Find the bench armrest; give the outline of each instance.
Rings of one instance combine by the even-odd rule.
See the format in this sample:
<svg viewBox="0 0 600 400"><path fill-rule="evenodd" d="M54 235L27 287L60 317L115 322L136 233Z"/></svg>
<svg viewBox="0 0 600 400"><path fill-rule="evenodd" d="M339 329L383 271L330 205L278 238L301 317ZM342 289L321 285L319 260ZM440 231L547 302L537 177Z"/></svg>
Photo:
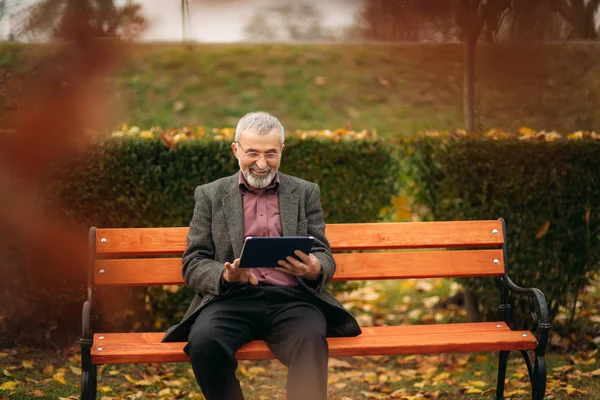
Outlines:
<svg viewBox="0 0 600 400"><path fill-rule="evenodd" d="M543 355L545 352L547 344L549 332L551 326L550 322L547 302L542 291L536 288L524 288L516 284L505 274L501 279L507 289L516 294L522 296L528 296L530 301L530 313L533 323L532 332L535 332L538 341L538 345L536 349L536 354ZM539 311L539 316L536 310L536 304Z"/></svg>
<svg viewBox="0 0 600 400"><path fill-rule="evenodd" d="M82 339L85 340L87 339L90 340L92 339L91 328L91 303L89 300L84 302L82 310Z"/></svg>

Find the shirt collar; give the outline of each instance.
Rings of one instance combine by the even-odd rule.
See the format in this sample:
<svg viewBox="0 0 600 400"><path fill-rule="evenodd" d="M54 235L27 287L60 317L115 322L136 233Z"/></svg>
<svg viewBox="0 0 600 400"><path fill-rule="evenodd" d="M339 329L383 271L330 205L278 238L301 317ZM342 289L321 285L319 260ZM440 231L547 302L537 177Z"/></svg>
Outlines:
<svg viewBox="0 0 600 400"><path fill-rule="evenodd" d="M259 193L266 191L273 191L274 193L278 193L280 185L280 181L279 172L277 172L274 178L270 184L266 188L262 189L255 189L250 187L247 182L242 172L240 170L238 181L238 187L243 196L248 192Z"/></svg>

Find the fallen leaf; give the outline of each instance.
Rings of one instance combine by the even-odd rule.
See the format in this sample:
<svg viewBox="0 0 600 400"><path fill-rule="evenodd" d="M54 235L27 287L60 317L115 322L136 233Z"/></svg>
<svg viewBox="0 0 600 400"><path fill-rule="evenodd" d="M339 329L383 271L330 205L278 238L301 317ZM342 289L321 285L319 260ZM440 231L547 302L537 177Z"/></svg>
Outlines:
<svg viewBox="0 0 600 400"><path fill-rule="evenodd" d="M10 390L15 389L18 384L18 382L14 381L7 381L0 385L0 390Z"/></svg>
<svg viewBox="0 0 600 400"><path fill-rule="evenodd" d="M538 230L536 233L535 238L538 239L539 239L545 236L547 233L551 224L550 221L546 221Z"/></svg>
<svg viewBox="0 0 600 400"><path fill-rule="evenodd" d="M337 358L329 358L328 365L328 367L347 368L352 368L352 366L348 361L336 359Z"/></svg>
<svg viewBox="0 0 600 400"><path fill-rule="evenodd" d="M475 388L471 388L466 391L467 394L476 394L483 393L483 390Z"/></svg>
<svg viewBox="0 0 600 400"><path fill-rule="evenodd" d="M169 396L171 394L171 390L170 388L166 388L158 392L158 395L162 397Z"/></svg>
<svg viewBox="0 0 600 400"><path fill-rule="evenodd" d="M257 375L262 374L266 374L266 369L262 367L252 367L248 369L248 372L251 374Z"/></svg>
<svg viewBox="0 0 600 400"><path fill-rule="evenodd" d="M482 381L469 381L468 383L474 386L479 387L483 387L487 386L487 383Z"/></svg>
<svg viewBox="0 0 600 400"><path fill-rule="evenodd" d="M12 376L12 374L6 369L3 370L4 375L8 377Z"/></svg>
<svg viewBox="0 0 600 400"><path fill-rule="evenodd" d="M70 366L71 371L76 375L82 376L82 372L81 368L72 366Z"/></svg>
<svg viewBox="0 0 600 400"><path fill-rule="evenodd" d="M22 366L25 368L29 369L33 368L34 363L31 361L27 360L23 360L22 362Z"/></svg>
<svg viewBox="0 0 600 400"><path fill-rule="evenodd" d="M0 352L0 358L3 357L7 357L8 355L8 354L4 352Z"/></svg>
<svg viewBox="0 0 600 400"><path fill-rule="evenodd" d="M51 364L49 364L45 366L43 370L43 373L47 375L51 375L52 374L54 370L54 366Z"/></svg>
<svg viewBox="0 0 600 400"><path fill-rule="evenodd" d="M38 389L32 391L27 393L29 396L36 397L44 397L47 395L44 392Z"/></svg>
<svg viewBox="0 0 600 400"><path fill-rule="evenodd" d="M125 377L125 379L129 382L133 384L135 384L138 382L130 376L126 374Z"/></svg>
<svg viewBox="0 0 600 400"><path fill-rule="evenodd" d="M112 390L112 388L107 386L103 386L99 387L99 390L103 392L111 392Z"/></svg>
<svg viewBox="0 0 600 400"><path fill-rule="evenodd" d="M109 375L114 376L119 375L120 373L120 371L116 370L110 370L109 373Z"/></svg>
<svg viewBox="0 0 600 400"><path fill-rule="evenodd" d="M53 376L53 379L59 383L66 385L66 381L63 374L59 373L58 373Z"/></svg>

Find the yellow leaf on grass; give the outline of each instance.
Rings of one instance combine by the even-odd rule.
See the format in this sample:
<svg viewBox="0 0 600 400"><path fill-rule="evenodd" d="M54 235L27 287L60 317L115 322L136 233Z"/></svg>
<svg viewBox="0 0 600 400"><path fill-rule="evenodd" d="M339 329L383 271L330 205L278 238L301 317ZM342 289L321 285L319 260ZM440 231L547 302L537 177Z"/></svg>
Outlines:
<svg viewBox="0 0 600 400"><path fill-rule="evenodd" d="M8 377L12 376L12 374L6 369L3 370L4 375Z"/></svg>
<svg viewBox="0 0 600 400"><path fill-rule="evenodd" d="M170 381L163 381L163 382L166 386L173 387L179 387L183 385L183 381L179 380L172 380Z"/></svg>
<svg viewBox="0 0 600 400"><path fill-rule="evenodd" d="M63 374L59 373L58 373L53 376L53 379L59 383L66 385L66 381Z"/></svg>
<svg viewBox="0 0 600 400"><path fill-rule="evenodd" d="M489 360L489 356L483 355L476 355L474 358L475 361L480 361L480 362L484 361L488 361Z"/></svg>
<svg viewBox="0 0 600 400"><path fill-rule="evenodd" d="M434 381L443 380L447 379L450 375L448 372L443 372L433 378Z"/></svg>
<svg viewBox="0 0 600 400"><path fill-rule="evenodd" d="M517 395L524 394L528 394L531 392L523 389L518 389L513 391L507 392L505 394L506 397L511 397Z"/></svg>
<svg viewBox="0 0 600 400"><path fill-rule="evenodd" d="M54 366L51 364L49 364L45 366L43 370L43 373L47 375L51 375L52 374L54 370Z"/></svg>
<svg viewBox="0 0 600 400"><path fill-rule="evenodd" d="M138 382L130 376L126 374L125 377L125 379L129 382L133 384L135 384Z"/></svg>
<svg viewBox="0 0 600 400"><path fill-rule="evenodd" d="M266 374L267 371L262 367L252 367L248 369L248 372L251 374L256 374L254 375L261 374Z"/></svg>
<svg viewBox="0 0 600 400"><path fill-rule="evenodd" d="M140 380L136 382L135 381L136 386L149 386L153 383L147 380Z"/></svg>
<svg viewBox="0 0 600 400"><path fill-rule="evenodd" d="M165 397L170 395L171 394L171 390L170 388L166 388L158 392L158 395L162 397Z"/></svg>
<svg viewBox="0 0 600 400"><path fill-rule="evenodd" d="M99 387L100 391L105 392L111 392L112 390L112 388L107 386L103 386Z"/></svg>
<svg viewBox="0 0 600 400"><path fill-rule="evenodd" d="M469 385L470 384L477 387L483 387L487 386L487 383L482 381L469 381Z"/></svg>
<svg viewBox="0 0 600 400"><path fill-rule="evenodd" d="M474 394L483 393L483 390L475 388L471 388L466 391L467 394Z"/></svg>
<svg viewBox="0 0 600 400"><path fill-rule="evenodd" d="M22 362L22 366L25 368L29 369L33 368L34 363L31 361L27 360L23 360Z"/></svg>
<svg viewBox="0 0 600 400"><path fill-rule="evenodd" d="M70 370L75 374L80 376L81 374L82 376L82 372L81 368L72 366L70 366Z"/></svg>
<svg viewBox="0 0 600 400"><path fill-rule="evenodd" d="M14 381L9 381L2 383L0 386L0 390L10 390L15 389L18 384L18 382Z"/></svg>
<svg viewBox="0 0 600 400"><path fill-rule="evenodd" d="M600 369L597 369L593 371L590 373L594 376L600 376Z"/></svg>
<svg viewBox="0 0 600 400"><path fill-rule="evenodd" d="M120 373L120 371L116 370L110 370L109 373L109 375L114 376L119 375Z"/></svg>

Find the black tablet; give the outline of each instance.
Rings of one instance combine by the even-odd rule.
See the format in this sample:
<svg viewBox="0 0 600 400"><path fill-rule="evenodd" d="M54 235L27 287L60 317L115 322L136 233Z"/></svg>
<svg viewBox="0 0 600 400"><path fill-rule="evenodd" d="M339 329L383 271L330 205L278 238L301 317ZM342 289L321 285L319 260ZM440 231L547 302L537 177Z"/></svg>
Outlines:
<svg viewBox="0 0 600 400"><path fill-rule="evenodd" d="M294 254L294 250L300 250L306 254L310 253L315 238L311 236L295 236L273 237L258 237L248 236L245 240L241 253L239 267L244 268L269 267L281 267L277 262L280 260L285 260L288 256L292 256L298 259Z"/></svg>

